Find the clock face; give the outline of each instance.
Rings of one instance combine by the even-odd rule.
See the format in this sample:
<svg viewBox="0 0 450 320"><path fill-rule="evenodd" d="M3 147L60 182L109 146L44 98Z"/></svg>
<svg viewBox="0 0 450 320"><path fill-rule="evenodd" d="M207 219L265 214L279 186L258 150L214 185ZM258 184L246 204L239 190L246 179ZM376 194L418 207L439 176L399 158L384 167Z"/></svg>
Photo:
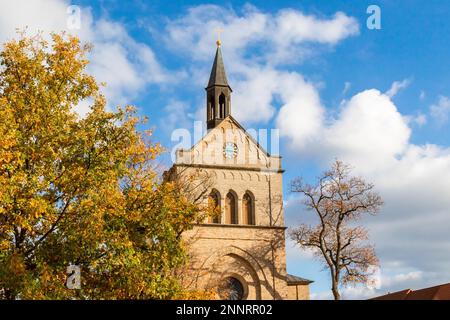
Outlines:
<svg viewBox="0 0 450 320"><path fill-rule="evenodd" d="M226 143L225 143L223 152L225 157L225 158L230 159L237 157L238 149L235 143L228 142Z"/></svg>

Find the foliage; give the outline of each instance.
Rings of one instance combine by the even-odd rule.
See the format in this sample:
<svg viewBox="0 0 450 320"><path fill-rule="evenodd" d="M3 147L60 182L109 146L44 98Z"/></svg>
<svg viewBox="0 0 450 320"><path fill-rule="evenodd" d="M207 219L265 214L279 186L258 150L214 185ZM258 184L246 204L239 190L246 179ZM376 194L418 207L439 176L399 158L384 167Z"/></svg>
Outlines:
<svg viewBox="0 0 450 320"><path fill-rule="evenodd" d="M185 290L187 291L182 291L174 297L174 299L179 300L217 300L217 294L216 292L211 290L209 291L191 291Z"/></svg>
<svg viewBox="0 0 450 320"><path fill-rule="evenodd" d="M77 38L60 34L53 34L49 42L38 36L31 38L23 36L6 44L0 54L0 212L0 298L9 299L146 299L150 298L163 299L175 296L181 289L172 269L185 264L186 256L181 234L201 218L201 208L188 199L174 182L161 182L153 165L155 159L162 150L160 146L150 140L151 132L141 133L136 127L146 120L137 117L135 108L129 107L110 112L94 78L86 73L88 46L82 46ZM71 290L66 287L67 267L72 264L81 266L81 290ZM90 112L81 118L75 111L78 105L87 101L91 102Z"/></svg>

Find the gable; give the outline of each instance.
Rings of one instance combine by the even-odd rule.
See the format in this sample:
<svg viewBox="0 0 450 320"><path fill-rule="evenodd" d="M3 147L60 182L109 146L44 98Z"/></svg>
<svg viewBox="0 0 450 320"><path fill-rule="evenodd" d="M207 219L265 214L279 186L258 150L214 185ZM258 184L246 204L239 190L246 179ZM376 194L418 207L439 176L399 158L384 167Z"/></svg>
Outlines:
<svg viewBox="0 0 450 320"><path fill-rule="evenodd" d="M180 158L177 157L177 162L204 165L229 166L235 166L257 168L269 168L274 166L279 167L279 157L271 157L239 123L233 117L228 116L214 128L209 131L204 137L189 150L184 150L179 153Z"/></svg>

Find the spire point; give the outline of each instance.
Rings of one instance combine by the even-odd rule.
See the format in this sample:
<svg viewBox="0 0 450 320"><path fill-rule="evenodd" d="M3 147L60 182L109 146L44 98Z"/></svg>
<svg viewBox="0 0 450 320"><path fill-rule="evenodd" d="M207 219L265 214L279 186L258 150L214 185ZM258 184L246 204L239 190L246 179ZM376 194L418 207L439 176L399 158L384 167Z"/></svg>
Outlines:
<svg viewBox="0 0 450 320"><path fill-rule="evenodd" d="M218 48L219 46L220 48L221 44L220 36L223 31L223 29L219 28L218 27L215 31L217 32L217 40L216 42Z"/></svg>
<svg viewBox="0 0 450 320"><path fill-rule="evenodd" d="M232 90L228 83L227 79L220 46L221 46L220 38L216 41L217 47L213 64L207 87L205 88L207 97L207 126L208 130L215 127L231 113L231 104L230 102Z"/></svg>
<svg viewBox="0 0 450 320"><path fill-rule="evenodd" d="M221 41L217 39L216 45L217 43L217 48L215 57L207 87L208 88L215 86L225 86L229 87L224 65L222 57L221 46Z"/></svg>

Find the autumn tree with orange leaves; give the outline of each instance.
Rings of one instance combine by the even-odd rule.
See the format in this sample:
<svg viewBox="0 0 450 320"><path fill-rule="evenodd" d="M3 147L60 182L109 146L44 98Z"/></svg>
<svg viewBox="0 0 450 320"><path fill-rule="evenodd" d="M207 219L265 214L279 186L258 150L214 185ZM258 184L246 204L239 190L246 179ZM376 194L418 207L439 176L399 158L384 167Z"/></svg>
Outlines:
<svg viewBox="0 0 450 320"><path fill-rule="evenodd" d="M82 46L76 37L54 34L47 42L40 35L32 38L23 35L5 44L0 55L0 299L163 299L177 296L182 290L173 272L187 261L181 234L203 218L202 208L187 197L174 182L162 182L154 167L154 161L161 151L161 146L151 141L151 133L137 130L137 126L145 120L138 117L133 106L108 112L105 101L94 78L86 73L88 46ZM67 268L70 264L81 268L81 285L79 289L70 289L66 286ZM82 118L76 112L77 106L84 101L91 102L90 111Z"/></svg>
<svg viewBox="0 0 450 320"><path fill-rule="evenodd" d="M341 298L339 290L341 286L360 283L367 283L370 279L374 269L379 263L373 246L367 242L368 238L367 230L361 226L357 226L356 222L365 214L376 214L383 203L381 197L373 190L375 185L365 182L362 178L350 176L350 166L338 160L332 166L331 170L325 172L318 180L317 184L311 185L303 183L302 179L295 179L291 185L291 191L302 194L304 198L304 203L308 210L313 211L318 219L318 225L310 225L302 224L297 228L290 231L290 236L301 248L312 250L330 271L331 281L331 288L333 295L337 301Z"/></svg>

